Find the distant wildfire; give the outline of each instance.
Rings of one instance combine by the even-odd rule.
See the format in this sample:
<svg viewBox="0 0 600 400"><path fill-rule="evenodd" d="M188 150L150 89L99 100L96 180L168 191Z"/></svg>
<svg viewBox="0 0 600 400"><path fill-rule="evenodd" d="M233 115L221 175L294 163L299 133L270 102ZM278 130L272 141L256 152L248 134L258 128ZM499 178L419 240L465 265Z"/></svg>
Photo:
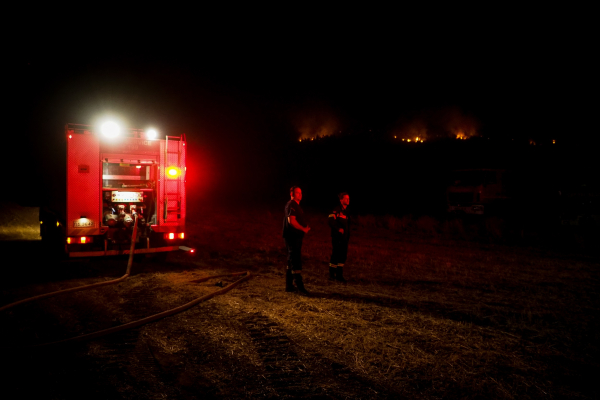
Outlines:
<svg viewBox="0 0 600 400"><path fill-rule="evenodd" d="M394 134L394 138L399 139L403 141L410 142L422 142L428 139L428 127L423 121L419 120L414 120L403 125L398 132Z"/></svg>
<svg viewBox="0 0 600 400"><path fill-rule="evenodd" d="M294 118L294 124L299 134L298 141L312 140L323 137L330 136L337 132L339 132L340 126L339 120L334 116L333 112L328 111L326 107L321 108L316 110L297 113Z"/></svg>
<svg viewBox="0 0 600 400"><path fill-rule="evenodd" d="M423 111L417 114L401 118L391 132L394 139L405 142L420 143L438 138L454 138L458 140L465 140L469 138L478 136L479 122L473 117L465 114L458 108L443 109ZM299 135L298 142L311 141L320 138L330 136L341 131L341 122L327 106L320 105L309 110L304 110L295 114L293 119L294 125Z"/></svg>
<svg viewBox="0 0 600 400"><path fill-rule="evenodd" d="M401 140L407 142L421 142L438 138L449 137L464 140L472 137L479 136L477 132L479 125L475 118L466 115L456 108L445 109L423 112L410 118L402 118L393 132L394 139Z"/></svg>

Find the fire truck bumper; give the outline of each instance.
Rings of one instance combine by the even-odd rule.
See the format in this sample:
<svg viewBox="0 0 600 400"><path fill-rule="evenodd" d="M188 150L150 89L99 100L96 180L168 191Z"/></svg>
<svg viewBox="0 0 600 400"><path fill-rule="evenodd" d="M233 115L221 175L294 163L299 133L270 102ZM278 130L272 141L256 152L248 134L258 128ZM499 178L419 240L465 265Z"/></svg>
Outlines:
<svg viewBox="0 0 600 400"><path fill-rule="evenodd" d="M122 255L126 255L130 254L130 250L129 249L125 250L118 250L96 251L72 252L68 254L70 258L83 257L110 256ZM134 254L146 254L163 252L176 251L180 250L194 253L193 249L183 246L166 246L164 247L137 249L134 250Z"/></svg>

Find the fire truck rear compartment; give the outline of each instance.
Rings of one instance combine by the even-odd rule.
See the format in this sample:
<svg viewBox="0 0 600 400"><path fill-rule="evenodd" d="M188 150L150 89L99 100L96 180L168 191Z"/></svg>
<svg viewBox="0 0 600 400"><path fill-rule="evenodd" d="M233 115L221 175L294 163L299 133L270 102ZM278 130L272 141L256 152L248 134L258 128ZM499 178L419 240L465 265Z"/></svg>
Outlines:
<svg viewBox="0 0 600 400"><path fill-rule="evenodd" d="M62 236L64 250L70 257L77 256L72 253L101 252L107 255L128 250L132 240L132 227L136 215L138 219L137 234L133 239L136 252L145 253L176 250L184 244L185 212L185 136L165 136L165 139L149 140L136 131L121 138L104 138L83 126L68 124L66 128L67 146L67 168L66 213L57 212L57 217L62 221L54 236ZM40 214L40 221L47 216ZM40 229L47 228L45 223Z"/></svg>

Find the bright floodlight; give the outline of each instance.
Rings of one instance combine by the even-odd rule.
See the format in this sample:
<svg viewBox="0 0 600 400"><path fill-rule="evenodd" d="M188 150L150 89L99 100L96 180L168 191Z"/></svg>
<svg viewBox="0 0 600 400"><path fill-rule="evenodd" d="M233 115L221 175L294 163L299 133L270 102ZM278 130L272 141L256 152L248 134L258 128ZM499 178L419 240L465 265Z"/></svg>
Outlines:
<svg viewBox="0 0 600 400"><path fill-rule="evenodd" d="M110 138L116 137L120 133L120 129L118 125L114 122L110 121L105 123L101 126L101 130L102 134Z"/></svg>
<svg viewBox="0 0 600 400"><path fill-rule="evenodd" d="M158 135L157 131L154 129L150 129L146 131L146 137L149 139L156 139L156 138Z"/></svg>

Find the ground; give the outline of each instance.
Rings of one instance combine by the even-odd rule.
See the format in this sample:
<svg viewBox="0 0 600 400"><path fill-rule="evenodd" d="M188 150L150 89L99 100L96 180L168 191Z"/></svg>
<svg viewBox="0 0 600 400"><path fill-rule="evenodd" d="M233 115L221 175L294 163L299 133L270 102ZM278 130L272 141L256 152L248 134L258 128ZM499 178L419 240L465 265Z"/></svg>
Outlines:
<svg viewBox="0 0 600 400"><path fill-rule="evenodd" d="M196 256L176 252L164 259L135 260L131 276L116 284L27 303L0 312L3 389L20 397L122 399L273 398L380 399L389 398L598 398L599 390L589 385L599 373L599 258L593 253L571 248L546 247L507 240L493 230L493 220L473 226L461 221L438 222L428 218L356 217L345 275L349 282L345 285L326 280L330 246L325 214L307 210L313 226L304 243L305 281L311 297L284 292L285 253L281 236L281 210L262 207L243 210L208 205L201 216L190 218L187 229L190 245L197 249ZM11 205L3 215L0 246L4 256L0 306L42 293L119 278L125 273L127 258L97 259L56 263L42 253L35 227L37 209ZM119 326L186 304L233 284L243 275L225 276L201 282L191 282L207 276L247 271L252 275L226 293L204 301L184 311L139 327L89 340L46 344Z"/></svg>

